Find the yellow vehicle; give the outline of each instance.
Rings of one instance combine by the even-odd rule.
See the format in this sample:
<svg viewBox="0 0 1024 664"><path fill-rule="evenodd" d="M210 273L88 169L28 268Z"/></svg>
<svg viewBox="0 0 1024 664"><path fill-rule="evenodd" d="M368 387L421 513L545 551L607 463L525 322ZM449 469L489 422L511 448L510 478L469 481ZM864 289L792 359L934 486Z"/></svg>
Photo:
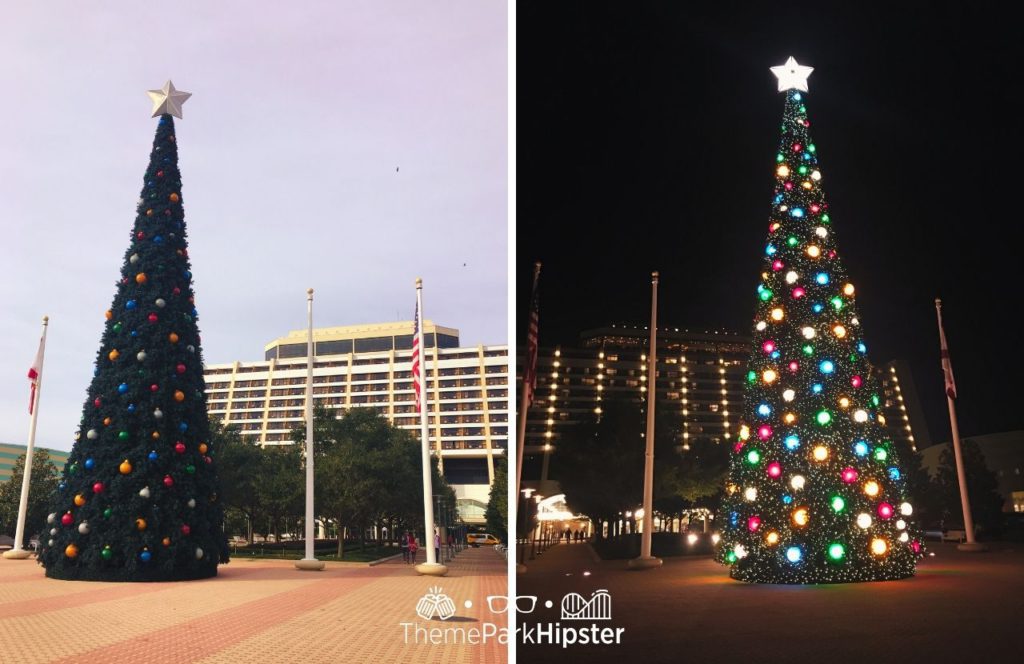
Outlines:
<svg viewBox="0 0 1024 664"><path fill-rule="evenodd" d="M469 533L467 536L467 543L472 546L490 545L491 546L499 544L500 540L491 534L481 533Z"/></svg>

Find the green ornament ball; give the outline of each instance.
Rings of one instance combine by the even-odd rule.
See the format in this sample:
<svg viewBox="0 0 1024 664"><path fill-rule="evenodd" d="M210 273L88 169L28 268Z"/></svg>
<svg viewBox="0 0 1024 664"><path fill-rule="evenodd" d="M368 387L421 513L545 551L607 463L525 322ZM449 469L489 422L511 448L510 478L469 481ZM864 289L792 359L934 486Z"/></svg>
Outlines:
<svg viewBox="0 0 1024 664"><path fill-rule="evenodd" d="M194 474L195 470L195 466L191 464L188 464L185 469L188 474Z"/></svg>
<svg viewBox="0 0 1024 664"><path fill-rule="evenodd" d="M112 508L109 507L104 509L103 514L104 518L110 518L112 514Z"/></svg>
<svg viewBox="0 0 1024 664"><path fill-rule="evenodd" d="M122 441L126 441L129 437L129 433L126 431L120 431L118 435L118 439Z"/></svg>
<svg viewBox="0 0 1024 664"><path fill-rule="evenodd" d="M105 545L101 552L101 557L105 560L111 560L113 553L109 545Z"/></svg>
<svg viewBox="0 0 1024 664"><path fill-rule="evenodd" d="M120 333L122 329L122 324L119 322L114 324L113 328L112 328L115 333Z"/></svg>

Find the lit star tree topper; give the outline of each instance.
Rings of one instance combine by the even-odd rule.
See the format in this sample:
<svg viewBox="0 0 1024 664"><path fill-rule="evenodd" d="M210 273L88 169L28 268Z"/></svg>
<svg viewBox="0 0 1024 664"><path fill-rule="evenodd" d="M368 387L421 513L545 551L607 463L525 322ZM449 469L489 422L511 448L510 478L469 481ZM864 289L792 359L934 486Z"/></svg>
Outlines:
<svg viewBox="0 0 1024 664"><path fill-rule="evenodd" d="M153 103L152 117L168 114L178 118L182 118L182 104L192 96L191 93L175 89L172 81L168 80L161 89L146 91Z"/></svg>
<svg viewBox="0 0 1024 664"><path fill-rule="evenodd" d="M807 79L813 71L813 67L799 65L794 57L790 56L785 64L779 66L771 67L771 71L778 78L778 91L781 92L793 89L808 92L808 86Z"/></svg>
<svg viewBox="0 0 1024 664"><path fill-rule="evenodd" d="M752 344L745 389L745 402L739 437L734 441L722 513L723 531L718 560L729 565L732 578L759 583L828 583L898 579L913 575L922 546L912 516L899 450L887 432L879 407L879 386L866 357L867 348L854 296L855 290L838 255L833 222L824 194L817 149L810 137L805 94L809 69L792 60L775 73L786 96L780 143L774 166L775 187L757 294Z"/></svg>

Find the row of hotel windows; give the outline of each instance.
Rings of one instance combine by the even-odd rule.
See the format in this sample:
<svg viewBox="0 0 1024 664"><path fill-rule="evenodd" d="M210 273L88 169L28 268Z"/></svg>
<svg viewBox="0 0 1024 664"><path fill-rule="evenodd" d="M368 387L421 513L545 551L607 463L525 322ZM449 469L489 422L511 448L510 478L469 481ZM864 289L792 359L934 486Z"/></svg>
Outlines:
<svg viewBox="0 0 1024 664"><path fill-rule="evenodd" d="M397 371L391 372L384 366L380 371L368 373L356 373L350 374L342 373L314 376L314 383L333 382L359 382L388 381L398 379L412 379L411 371ZM458 367L456 368L443 368L437 371L427 370L425 377L429 383L438 377L469 376L477 382L480 377L479 367ZM305 384L305 375L272 379L272 385L286 385ZM506 376L508 368L506 365L485 366L485 374ZM237 386L265 386L267 378L238 380L234 381ZM231 370L212 369L205 372L205 376L231 375ZM228 385L231 380L212 381L208 380L208 385ZM268 372L269 368L261 367L260 372ZM292 370L278 367L277 372ZM487 380L501 379L498 377Z"/></svg>
<svg viewBox="0 0 1024 664"><path fill-rule="evenodd" d="M396 390L414 390L413 383L409 381L407 382L391 384L383 383L352 385L348 391L353 393L362 392L376 392ZM453 385L457 381L442 381L436 386L430 382L426 383L428 390L437 389L456 389L466 387L478 387L482 385L479 380L470 381L466 380ZM287 389L271 389L271 396L301 395L305 393L305 381L296 384L301 386ZM207 392L227 390L231 387L229 383L206 383ZM346 389L343 383L332 385L333 388L313 388L319 393L325 393L324 391L345 393ZM507 384L507 379L501 378L489 378L484 382L484 386L502 386ZM240 381L235 387L238 393L251 386L240 383L249 383L249 381ZM315 380L313 384L321 384L328 381ZM266 387L264 384L251 387Z"/></svg>
<svg viewBox="0 0 1024 664"><path fill-rule="evenodd" d="M415 400L415 394L411 387L403 393L392 392L387 390L352 390L353 396L348 397L355 403L376 403L392 401L399 402ZM462 399L482 399L482 394L480 390L465 390L458 392L444 392L440 394L440 401L450 401ZM266 397L266 390L236 390L232 395L235 400L257 399L261 400ZM332 395L335 400L331 403L340 403L347 392L342 390L323 387L313 389L313 395ZM498 399L508 397L508 389L487 389L487 399ZM227 392L210 393L207 401L222 400L227 398ZM271 393L271 398L279 398L302 395L304 391L298 393L276 394ZM431 402L435 401L433 391L428 389L427 401ZM376 395L363 395L364 392L380 393Z"/></svg>
<svg viewBox="0 0 1024 664"><path fill-rule="evenodd" d="M297 403L293 401L278 401L268 405L262 401L231 401L231 411L248 409L248 413L258 416L265 408L274 413L279 409L289 406L302 405L304 401ZM443 401L438 404L428 398L428 407L434 404L439 412L483 411L485 406L482 401L462 402ZM371 404L382 404L384 408L378 407L383 413L388 411L387 405L398 400L390 400L384 397L351 397L351 403L356 405ZM346 405L346 400L340 396L313 400L316 406L337 407ZM506 411L508 405L507 400L497 398L487 400L487 410L494 412ZM224 400L209 400L207 409L212 413L221 413L227 410L228 402ZM395 413L408 413L415 412L415 403L391 406Z"/></svg>
<svg viewBox="0 0 1024 664"><path fill-rule="evenodd" d="M413 346L413 334L403 335L387 336L314 342L314 356L323 356L356 353L385 352L393 350L411 350ZM265 360L276 359L305 357L308 351L307 342L302 343L280 344L266 351ZM435 347L435 336L438 348L458 348L460 339L456 336L433 332L424 334L424 345L428 348Z"/></svg>

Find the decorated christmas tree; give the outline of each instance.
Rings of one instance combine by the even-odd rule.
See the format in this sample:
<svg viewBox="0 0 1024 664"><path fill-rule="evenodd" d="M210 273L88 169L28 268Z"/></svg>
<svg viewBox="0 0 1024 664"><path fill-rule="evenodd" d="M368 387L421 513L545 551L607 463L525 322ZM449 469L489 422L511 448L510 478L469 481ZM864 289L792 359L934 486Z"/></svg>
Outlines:
<svg viewBox="0 0 1024 664"><path fill-rule="evenodd" d="M105 326L78 433L50 508L38 558L52 578L115 581L148 581L192 579L216 576L218 563L227 561L227 545L222 528L223 516L206 411L202 357L187 246L175 127L172 114L181 117L181 103L190 96L168 84L161 90L150 91L158 123L137 214L111 308L105 313Z"/></svg>
<svg viewBox="0 0 1024 664"><path fill-rule="evenodd" d="M729 565L732 578L759 583L826 583L898 579L913 575L921 545L912 522L903 471L879 410L879 389L867 360L867 347L854 296L855 290L838 255L833 221L824 193L817 149L809 134L806 80L812 70L789 59L786 65L772 68L786 97L780 144L774 167L776 182L757 298L752 348L748 369L743 423L732 449L719 560Z"/></svg>

